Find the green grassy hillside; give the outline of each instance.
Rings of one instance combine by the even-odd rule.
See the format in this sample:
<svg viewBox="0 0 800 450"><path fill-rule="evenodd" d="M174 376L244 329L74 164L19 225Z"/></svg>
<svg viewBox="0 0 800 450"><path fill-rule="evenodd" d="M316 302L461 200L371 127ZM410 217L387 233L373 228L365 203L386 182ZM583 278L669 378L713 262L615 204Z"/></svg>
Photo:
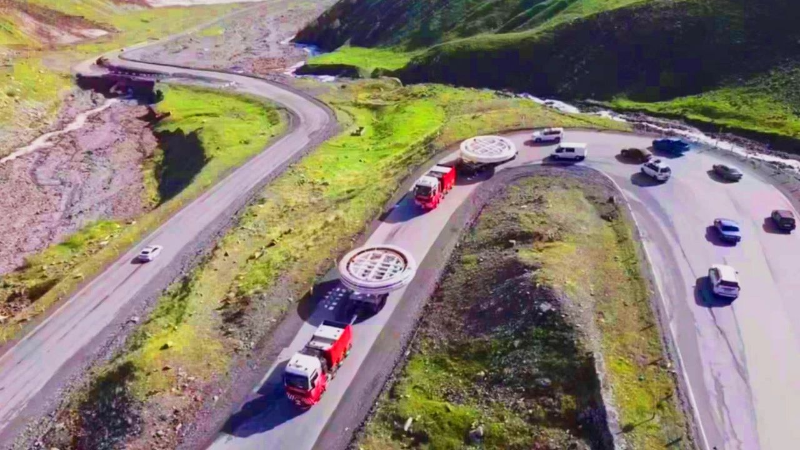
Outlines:
<svg viewBox="0 0 800 450"><path fill-rule="evenodd" d="M485 33L520 31L550 26L599 12L649 0L433 0L423 2L414 0L341 0L310 26L298 34L298 41L312 41L326 49L332 50L346 43L356 46L400 46L414 48L427 46L449 40Z"/></svg>
<svg viewBox="0 0 800 450"><path fill-rule="evenodd" d="M408 82L443 82L463 86L510 89L563 98L605 100L614 106L682 117L766 136L800 138L797 125L800 98L795 91L795 74L800 66L800 29L795 25L800 17L800 3L789 0L546 0L499 0L484 2L461 0L421 2L399 1L382 10L383 0L350 0L339 3L298 37L331 50L342 44L383 47L394 53L393 60L409 59L409 64L393 73ZM312 64L360 65L365 55L347 47ZM378 54L370 58L371 68L394 68L375 60Z"/></svg>

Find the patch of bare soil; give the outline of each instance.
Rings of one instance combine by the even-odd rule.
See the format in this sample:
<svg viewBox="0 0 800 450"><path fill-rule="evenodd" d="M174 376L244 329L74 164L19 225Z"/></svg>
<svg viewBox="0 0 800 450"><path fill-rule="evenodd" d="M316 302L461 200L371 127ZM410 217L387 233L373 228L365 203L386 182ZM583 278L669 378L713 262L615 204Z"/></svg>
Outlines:
<svg viewBox="0 0 800 450"><path fill-rule="evenodd" d="M148 206L145 199L141 165L144 159L152 155L157 145L145 117L148 111L147 107L117 103L88 119L81 129L59 136L52 147L45 148L0 164L0 189L5 194L0 197L0 210L15 213L0 215L0 273L6 272L20 265L26 256L59 241L88 223L101 219L123 220L139 216ZM67 108L63 117L74 116L73 106Z"/></svg>
<svg viewBox="0 0 800 450"><path fill-rule="evenodd" d="M159 46L132 52L133 57L151 62L191 66L200 68L233 70L265 76L276 74L307 58L308 53L301 48L286 42L308 22L315 18L335 2L331 0L316 0L307 2L295 2L291 1L269 2L250 9L245 13L231 17L203 31L182 37Z"/></svg>

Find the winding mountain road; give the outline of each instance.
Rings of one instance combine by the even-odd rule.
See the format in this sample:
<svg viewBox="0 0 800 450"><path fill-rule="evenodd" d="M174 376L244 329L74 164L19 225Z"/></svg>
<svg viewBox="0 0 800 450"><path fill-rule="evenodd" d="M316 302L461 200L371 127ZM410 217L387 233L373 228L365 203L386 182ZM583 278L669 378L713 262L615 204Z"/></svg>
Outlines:
<svg viewBox="0 0 800 450"><path fill-rule="evenodd" d="M329 136L337 126L334 116L325 105L309 96L280 85L257 78L205 70L195 70L123 60L116 53L107 55L114 66L157 73L177 80L189 78L212 80L230 84L230 90L261 97L281 105L289 114L291 122L287 133L180 211L120 258L101 274L61 304L22 338L5 346L0 357L0 443L8 443L28 422L53 406L60 389L73 377L77 376L108 342L126 326L125 321L147 298L152 298L169 285L206 245L212 244L215 237L258 189L309 150ZM159 258L149 264L136 264L132 262L139 249L147 244L160 244L165 247ZM88 61L75 68L77 74L98 75L106 70Z"/></svg>
<svg viewBox="0 0 800 450"><path fill-rule="evenodd" d="M795 426L800 412L800 305L798 301L800 234L779 234L767 219L772 209L794 209L790 201L765 178L743 166L745 178L736 184L722 183L707 171L722 158L715 153L696 149L683 157L668 159L674 178L662 185L639 173L639 165L626 164L615 157L623 147L649 147L651 138L627 134L580 131L567 131L567 140L589 143L589 157L584 164L608 175L619 187L631 207L652 265L661 297L660 306L678 350L684 385L699 421L698 444L704 449L781 450L795 447L800 440L800 427ZM335 283L328 288L292 343L282 353L252 393L244 407L233 416L209 447L213 449L325 449L344 448L379 390L381 382L393 360L387 354L400 352L395 324L411 320L407 311L401 311L423 281L433 283L423 264L411 286L391 294L382 312L354 326L354 349L320 403L302 414L285 399L280 376L285 361L305 344L321 320L334 317L341 304ZM423 215L407 196L381 220L366 244L394 244L408 249L419 262L441 251L440 233L455 236L453 214L481 188L482 180L461 180L438 208ZM723 262L739 269L743 292L732 305L716 303L708 294L705 279L709 266ZM521 151L518 159L499 168L497 173L510 168L542 163L553 146L529 146L527 133L508 134ZM744 240L737 246L724 246L708 228L716 216L738 219L743 231Z"/></svg>

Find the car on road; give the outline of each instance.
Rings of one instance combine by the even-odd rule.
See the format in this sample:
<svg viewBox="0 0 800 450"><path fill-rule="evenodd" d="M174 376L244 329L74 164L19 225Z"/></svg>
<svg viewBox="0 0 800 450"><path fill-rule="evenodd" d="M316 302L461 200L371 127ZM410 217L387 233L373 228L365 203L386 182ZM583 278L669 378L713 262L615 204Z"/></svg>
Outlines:
<svg viewBox="0 0 800 450"><path fill-rule="evenodd" d="M738 297L740 292L740 286L738 278L738 273L733 267L719 264L715 264L709 269L708 278L714 294L723 297L734 299Z"/></svg>
<svg viewBox="0 0 800 450"><path fill-rule="evenodd" d="M560 160L562 159L569 160L580 161L585 159L588 153L587 144L583 143L560 143L551 155L552 158Z"/></svg>
<svg viewBox="0 0 800 450"><path fill-rule="evenodd" d="M784 231L789 232L793 231L796 227L796 220L793 213L788 210L774 210L771 214L771 219L775 224L777 228Z"/></svg>
<svg viewBox="0 0 800 450"><path fill-rule="evenodd" d="M621 150L620 155L621 158L641 163L649 162L652 157L652 153L647 150L638 148L627 148Z"/></svg>
<svg viewBox="0 0 800 450"><path fill-rule="evenodd" d="M655 140L652 143L653 149L657 151L676 155L680 155L689 150L690 150L690 145L684 140L676 138L664 138Z"/></svg>
<svg viewBox="0 0 800 450"><path fill-rule="evenodd" d="M163 247L159 245L151 245L153 246L148 246L142 249L138 255L136 259L140 262L149 262L155 259L160 253L162 251Z"/></svg>
<svg viewBox="0 0 800 450"><path fill-rule="evenodd" d="M651 161L644 164L641 168L641 172L659 181L666 182L671 176L671 170L669 166L660 159L656 159Z"/></svg>
<svg viewBox="0 0 800 450"><path fill-rule="evenodd" d="M736 243L741 242L741 230L737 222L729 219L721 218L714 219L714 227L722 240L729 242Z"/></svg>
<svg viewBox="0 0 800 450"><path fill-rule="evenodd" d="M712 167L715 174L725 180L730 181L738 181L742 179L743 173L737 168L730 166L722 164L717 164Z"/></svg>
<svg viewBox="0 0 800 450"><path fill-rule="evenodd" d="M546 128L544 129L535 131L532 133L532 137L533 141L537 143L544 142L560 142L563 138L564 132L564 128Z"/></svg>

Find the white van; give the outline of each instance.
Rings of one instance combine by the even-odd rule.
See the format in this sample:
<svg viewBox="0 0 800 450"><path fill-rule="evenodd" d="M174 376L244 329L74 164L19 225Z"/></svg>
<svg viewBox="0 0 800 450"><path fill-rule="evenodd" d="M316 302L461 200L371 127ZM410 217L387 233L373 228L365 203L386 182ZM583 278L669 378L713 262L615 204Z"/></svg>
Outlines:
<svg viewBox="0 0 800 450"><path fill-rule="evenodd" d="M585 159L588 153L587 144L583 143L560 143L551 155L553 159L563 159L580 161Z"/></svg>

